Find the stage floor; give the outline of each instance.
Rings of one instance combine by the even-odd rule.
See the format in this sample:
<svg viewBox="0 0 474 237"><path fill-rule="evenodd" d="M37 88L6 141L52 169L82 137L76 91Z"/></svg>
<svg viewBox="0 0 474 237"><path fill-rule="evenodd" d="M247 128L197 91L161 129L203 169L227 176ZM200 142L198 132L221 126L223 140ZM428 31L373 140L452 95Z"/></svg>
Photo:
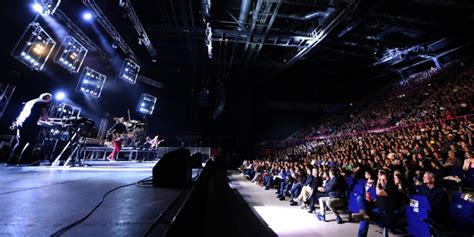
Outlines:
<svg viewBox="0 0 474 237"><path fill-rule="evenodd" d="M152 168L156 162L139 163L135 162L118 162L97 161L88 163L92 166L67 168L57 167L5 167L0 163L0 236L48 236L60 229L80 219L89 213L107 191L122 185L135 183L152 175ZM108 195L103 203L87 220L71 229L62 236L142 236L146 230L157 218L182 192L178 189L148 188L132 185L117 190Z"/></svg>
<svg viewBox="0 0 474 237"><path fill-rule="evenodd" d="M266 223L278 236L296 236L300 237L305 236L311 237L326 236L336 237L357 236L359 224L346 222L340 225L335 222L335 215L330 212L326 215L327 222L322 222L318 220L315 213L309 214L305 209L301 209L297 206L290 206L288 196L284 202L276 198L275 189L266 190L257 184L252 183L241 175L236 172L229 174L230 184L231 188L236 189L246 201L249 205ZM382 229L376 226L370 225L368 237L378 237L382 236ZM341 216L344 221L348 220L348 214L342 214ZM390 236L397 236L392 234L390 232Z"/></svg>

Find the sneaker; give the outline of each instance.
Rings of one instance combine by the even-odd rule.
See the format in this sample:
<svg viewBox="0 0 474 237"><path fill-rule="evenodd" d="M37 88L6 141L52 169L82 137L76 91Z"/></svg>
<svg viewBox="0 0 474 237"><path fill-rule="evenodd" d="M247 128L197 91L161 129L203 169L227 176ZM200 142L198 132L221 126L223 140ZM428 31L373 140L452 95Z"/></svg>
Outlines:
<svg viewBox="0 0 474 237"><path fill-rule="evenodd" d="M352 219L356 221L363 221L370 220L370 217L364 212L366 211L361 211L358 213L352 214Z"/></svg>
<svg viewBox="0 0 474 237"><path fill-rule="evenodd" d="M106 157L106 159L112 162L116 161L115 160L115 159L110 157Z"/></svg>
<svg viewBox="0 0 474 237"><path fill-rule="evenodd" d="M297 202L293 201L291 201L290 204L292 206L296 206L299 204Z"/></svg>
<svg viewBox="0 0 474 237"><path fill-rule="evenodd" d="M326 221L325 216L326 215L322 215L318 213L317 216L318 220L321 221L325 222Z"/></svg>
<svg viewBox="0 0 474 237"><path fill-rule="evenodd" d="M284 201L285 200L285 196L283 196L279 198L280 201Z"/></svg>
<svg viewBox="0 0 474 237"><path fill-rule="evenodd" d="M343 224L343 221L341 217L339 216L336 217L337 224Z"/></svg>

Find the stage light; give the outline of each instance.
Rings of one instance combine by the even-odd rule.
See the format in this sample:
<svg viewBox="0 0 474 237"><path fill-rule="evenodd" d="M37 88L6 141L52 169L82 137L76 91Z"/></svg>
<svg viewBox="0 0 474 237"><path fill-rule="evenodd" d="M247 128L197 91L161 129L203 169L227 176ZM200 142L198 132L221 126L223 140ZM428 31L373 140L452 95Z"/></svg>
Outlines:
<svg viewBox="0 0 474 237"><path fill-rule="evenodd" d="M58 101L60 101L64 99L65 97L65 93L63 92L57 92L55 95L55 99Z"/></svg>
<svg viewBox="0 0 474 237"><path fill-rule="evenodd" d="M39 43L35 43L32 49L33 53L39 56L43 55L43 54L45 51L45 46L43 44L38 42Z"/></svg>
<svg viewBox="0 0 474 237"><path fill-rule="evenodd" d="M51 106L49 114L50 117L60 118L69 117L79 117L81 112L81 108L62 102L64 103L54 104Z"/></svg>
<svg viewBox="0 0 474 237"><path fill-rule="evenodd" d="M43 15L44 16L46 16L54 13L58 7L61 1L59 0L36 0L34 4L32 6L33 10Z"/></svg>
<svg viewBox="0 0 474 237"><path fill-rule="evenodd" d="M83 15L83 19L88 21L92 19L92 14L89 12L85 12Z"/></svg>
<svg viewBox="0 0 474 237"><path fill-rule="evenodd" d="M55 62L64 68L72 73L77 73L80 69L85 58L89 50L86 48L73 37L71 36L66 36L63 41L61 47L58 51L55 58Z"/></svg>
<svg viewBox="0 0 474 237"><path fill-rule="evenodd" d="M45 63L48 59L56 44L53 38L36 22L31 22L28 26L26 30L23 34L15 47L12 52L13 57L14 57L29 67L34 70L41 71Z"/></svg>
<svg viewBox="0 0 474 237"><path fill-rule="evenodd" d="M85 67L82 74L80 79L76 88L76 91L93 97L99 98L106 80L106 76L88 67Z"/></svg>
<svg viewBox="0 0 474 237"><path fill-rule="evenodd" d="M38 3L34 3L32 6L33 10L39 13L43 13L43 7Z"/></svg>
<svg viewBox="0 0 474 237"><path fill-rule="evenodd" d="M140 98L137 108L137 112L147 115L152 115L156 104L157 98L151 95L144 93L143 93Z"/></svg>
<svg viewBox="0 0 474 237"><path fill-rule="evenodd" d="M119 78L129 83L134 84L135 84L140 70L140 66L132 60L128 58L126 59L125 59L121 70L119 73Z"/></svg>

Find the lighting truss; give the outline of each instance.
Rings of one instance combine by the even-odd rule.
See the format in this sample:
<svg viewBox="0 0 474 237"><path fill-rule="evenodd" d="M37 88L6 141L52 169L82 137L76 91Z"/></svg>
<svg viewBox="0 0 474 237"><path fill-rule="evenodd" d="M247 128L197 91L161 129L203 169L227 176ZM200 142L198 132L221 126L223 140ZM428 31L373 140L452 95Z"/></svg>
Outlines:
<svg viewBox="0 0 474 237"><path fill-rule="evenodd" d="M94 0L82 0L83 4L89 8L93 11L97 21L98 21L107 32L114 41L122 50L122 51L136 62L139 62L138 58L122 37L118 32L99 7Z"/></svg>
<svg viewBox="0 0 474 237"><path fill-rule="evenodd" d="M8 84L4 84L0 83L0 118L2 118L11 99L16 88L16 86L14 85Z"/></svg>
<svg viewBox="0 0 474 237"><path fill-rule="evenodd" d="M203 14L203 20L206 25L205 35L206 33L205 41L207 49L208 54L208 58L212 59L213 57L212 48L213 50L213 35L212 28L210 23L211 15L211 0L203 0L203 8L204 10L202 16Z"/></svg>
<svg viewBox="0 0 474 237"><path fill-rule="evenodd" d="M61 0L36 0L35 3L36 4L41 7L41 8L39 13L46 16L47 15L53 14L57 9L59 6L61 2Z"/></svg>
<svg viewBox="0 0 474 237"><path fill-rule="evenodd" d="M164 87L163 83L161 83L157 81L142 75L139 75L137 80L145 84L147 84L154 87L158 88L162 88Z"/></svg>
<svg viewBox="0 0 474 237"><path fill-rule="evenodd" d="M66 36L64 39L61 47L57 53L55 58L55 62L64 68L72 73L76 73L79 71L82 64L88 52L88 49L78 42L74 37L70 36Z"/></svg>
<svg viewBox="0 0 474 237"><path fill-rule="evenodd" d="M208 53L208 57L211 59L213 58L212 47L213 49L212 33L212 29L210 24L209 21L206 25L206 38L205 40L207 48Z"/></svg>
<svg viewBox="0 0 474 237"><path fill-rule="evenodd" d="M140 66L131 59L127 58L128 59L125 59L121 70L119 73L119 78L129 83L134 84L135 84L140 70Z"/></svg>
<svg viewBox="0 0 474 237"><path fill-rule="evenodd" d="M149 94L143 93L140 98L137 108L137 112L141 113L145 115L152 115L157 101L157 98Z"/></svg>
<svg viewBox="0 0 474 237"><path fill-rule="evenodd" d="M129 18L132 22L135 28L135 29L139 36L139 42L145 46L149 53L153 61L156 61L157 55L156 49L153 46L150 40L139 19L131 4L130 0L120 0L119 5L126 11Z"/></svg>
<svg viewBox="0 0 474 237"><path fill-rule="evenodd" d="M13 57L14 57L32 69L40 72L43 68L45 63L48 59L56 44L53 38L36 22L31 22L28 26L26 30L15 47L12 52Z"/></svg>
<svg viewBox="0 0 474 237"><path fill-rule="evenodd" d="M81 108L62 102L64 103L62 103L55 105L52 106L49 115L51 117L59 118L72 117L79 117L81 112Z"/></svg>
<svg viewBox="0 0 474 237"><path fill-rule="evenodd" d="M55 11L54 16L60 20L63 21L65 27L74 35L76 39L80 42L87 48L97 53L99 57L110 65L113 65L112 59L98 46L71 20L59 9Z"/></svg>
<svg viewBox="0 0 474 237"><path fill-rule="evenodd" d="M106 76L88 67L85 67L77 85L76 90L78 92L94 97L99 98L106 80Z"/></svg>

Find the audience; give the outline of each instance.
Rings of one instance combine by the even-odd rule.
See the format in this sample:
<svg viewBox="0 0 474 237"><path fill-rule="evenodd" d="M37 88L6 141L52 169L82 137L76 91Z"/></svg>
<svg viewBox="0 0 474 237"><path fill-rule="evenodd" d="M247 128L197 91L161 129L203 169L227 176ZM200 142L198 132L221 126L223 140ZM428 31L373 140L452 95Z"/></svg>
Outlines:
<svg viewBox="0 0 474 237"><path fill-rule="evenodd" d="M385 98L378 97L359 104L354 104L331 115L320 121L320 125L296 132L284 143L285 147L273 152L273 155L263 157L254 161L245 161L241 169L243 175L258 184L264 185L265 189L276 188L279 199L283 201L287 195L291 197L290 204L308 208L308 212L312 213L319 204L318 219L326 221L326 206L336 215L337 224L343 223L338 210L346 204L349 192L359 193L357 200L359 212L353 215L354 219L361 220L359 236L366 236L370 221L382 223L398 220L411 195L416 193L427 197L431 206L430 219L434 225L449 226L448 214L449 200L447 190L474 188L474 166L473 149L474 111L472 106L474 91L474 66L466 62L461 65L452 64L441 70L432 70L428 73L411 78L405 83L392 89L392 96Z"/></svg>

